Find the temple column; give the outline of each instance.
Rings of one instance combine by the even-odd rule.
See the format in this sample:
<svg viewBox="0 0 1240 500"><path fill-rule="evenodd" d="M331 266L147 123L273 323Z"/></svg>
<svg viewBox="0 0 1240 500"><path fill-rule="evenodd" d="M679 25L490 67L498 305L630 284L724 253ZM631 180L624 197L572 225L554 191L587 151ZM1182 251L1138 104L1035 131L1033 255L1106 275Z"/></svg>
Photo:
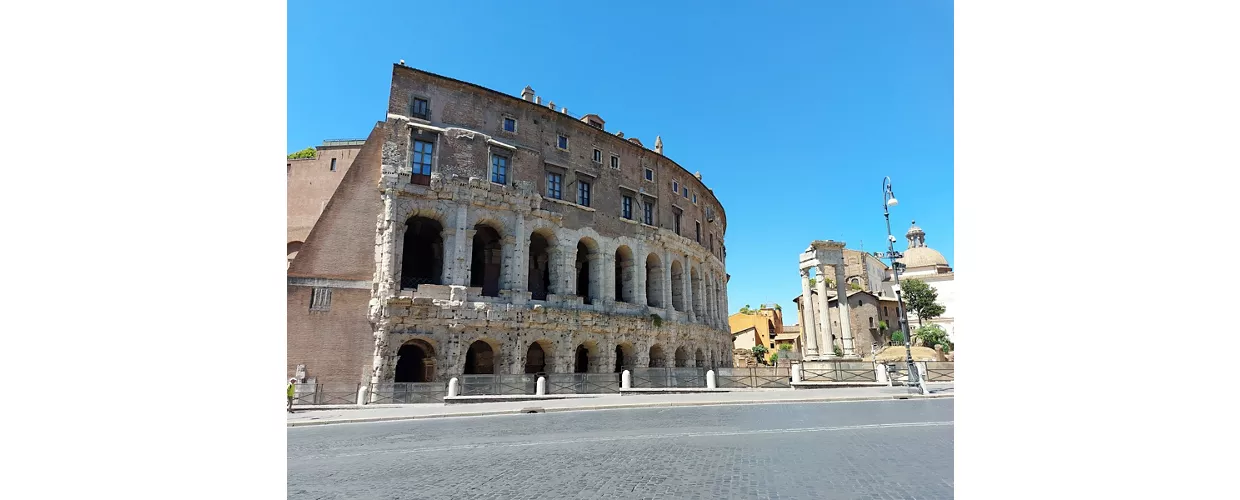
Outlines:
<svg viewBox="0 0 1240 500"><path fill-rule="evenodd" d="M840 261L836 262L835 269L838 311L840 319L842 348L845 356L850 357L854 356L853 335L850 325L850 308L847 293L847 286L845 282L845 273L843 257L841 253Z"/></svg>
<svg viewBox="0 0 1240 500"><path fill-rule="evenodd" d="M820 352L823 356L834 355L834 344L832 340L833 335L828 306L829 302L828 295L827 276L825 272L825 266L821 265L817 266L816 288L818 293L818 298L815 302L817 305L817 311L815 316L818 321L818 327L817 331L820 337L818 343L820 347Z"/></svg>
<svg viewBox="0 0 1240 500"><path fill-rule="evenodd" d="M817 323L814 311L812 295L809 283L809 268L800 270L802 286L801 314L802 334L802 342L806 350L805 354L806 358L819 356L819 348L817 330Z"/></svg>

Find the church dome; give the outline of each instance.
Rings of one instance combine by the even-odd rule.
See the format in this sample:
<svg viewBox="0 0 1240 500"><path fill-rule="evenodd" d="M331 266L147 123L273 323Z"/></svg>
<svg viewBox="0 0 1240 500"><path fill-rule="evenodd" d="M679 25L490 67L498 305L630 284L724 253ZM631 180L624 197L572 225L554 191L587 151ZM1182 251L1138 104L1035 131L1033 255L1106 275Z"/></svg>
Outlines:
<svg viewBox="0 0 1240 500"><path fill-rule="evenodd" d="M945 257L939 252L925 245L925 232L913 222L906 235L908 242L908 247L904 254L903 258L896 260L909 268L929 267L938 266L949 266Z"/></svg>

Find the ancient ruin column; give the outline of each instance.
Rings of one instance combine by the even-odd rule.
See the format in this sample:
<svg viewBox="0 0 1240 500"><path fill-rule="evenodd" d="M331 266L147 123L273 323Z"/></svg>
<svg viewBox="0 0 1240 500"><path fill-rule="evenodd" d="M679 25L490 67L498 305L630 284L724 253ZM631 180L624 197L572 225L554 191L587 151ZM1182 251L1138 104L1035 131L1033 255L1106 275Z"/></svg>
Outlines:
<svg viewBox="0 0 1240 500"><path fill-rule="evenodd" d="M802 286L801 315L802 325L802 343L805 347L806 353L806 357L815 357L819 356L818 338L816 325L817 323L813 308L812 296L809 281L809 268L800 270Z"/></svg>
<svg viewBox="0 0 1240 500"><path fill-rule="evenodd" d="M853 343L853 333L850 326L850 311L849 300L847 294L847 286L845 282L845 276L844 261L841 253L841 258L836 262L835 269L837 296L837 303L840 320L841 334L841 339L844 356L851 357L855 354Z"/></svg>
<svg viewBox="0 0 1240 500"><path fill-rule="evenodd" d="M388 340L387 342L388 334L386 327L381 327L374 332L374 343L372 367L370 382L372 392L380 384L386 381L386 373L388 370Z"/></svg>
<svg viewBox="0 0 1240 500"><path fill-rule="evenodd" d="M663 274L663 302L665 311L667 311L667 316L666 320L670 321L672 313L675 309L672 299L672 290L671 271L672 257L670 251L664 251L664 255L662 260Z"/></svg>
<svg viewBox="0 0 1240 500"><path fill-rule="evenodd" d="M458 241L457 247L459 252L455 259L458 271L457 278L450 284L468 287L472 280L472 260L473 240L478 230L472 229L462 229L458 231L458 237L462 241Z"/></svg>
<svg viewBox="0 0 1240 500"><path fill-rule="evenodd" d="M824 356L833 355L834 351L834 344L832 341L833 334L828 306L829 302L828 295L827 276L824 265L820 264L817 267L816 287L818 294L818 299L813 302L817 305L815 318L818 320L817 331L820 337L817 344L821 346L820 353Z"/></svg>
<svg viewBox="0 0 1240 500"><path fill-rule="evenodd" d="M501 264L499 284L499 290L514 290L515 286L513 278L516 266L516 262L519 258L520 252L517 238L512 235L505 235L501 237Z"/></svg>
<svg viewBox="0 0 1240 500"><path fill-rule="evenodd" d="M509 266L508 288L516 292L523 292L528 291L528 270L529 266L528 259L529 237L525 228L525 213L519 212L515 216L514 250L510 255L512 256Z"/></svg>
<svg viewBox="0 0 1240 500"><path fill-rule="evenodd" d="M600 243L600 252L602 252L601 266L602 270L598 277L601 286L602 292L599 296L602 300L613 302L617 300L615 292L615 282L623 276L616 276L615 267L615 255L614 250L608 248L608 246Z"/></svg>
<svg viewBox="0 0 1240 500"><path fill-rule="evenodd" d="M445 255L443 264L445 284L461 286L468 286L469 280L468 269L470 260L469 249L472 245L473 231L466 228L467 220L467 206L463 203L458 205L454 224L455 228L452 247L448 247L445 240L445 254L449 253L446 249L451 248L451 255Z"/></svg>
<svg viewBox="0 0 1240 500"><path fill-rule="evenodd" d="M397 234L404 232L396 230L398 225L395 221L392 198L385 196L383 200L384 204L383 212L379 217L375 256L376 265L375 282L377 294L377 298L384 299L394 297L399 290L399 285L396 281L397 243Z"/></svg>
<svg viewBox="0 0 1240 500"><path fill-rule="evenodd" d="M648 299L646 293L646 253L643 247L639 246L634 249L635 252L633 265L634 301L639 307L646 307L648 303ZM643 257L638 258L639 255Z"/></svg>
<svg viewBox="0 0 1240 500"><path fill-rule="evenodd" d="M691 323L695 321L695 310L693 298L694 296L691 276L692 272L692 264L687 254L683 260L683 269L682 273L683 289L682 297L687 311L687 322Z"/></svg>

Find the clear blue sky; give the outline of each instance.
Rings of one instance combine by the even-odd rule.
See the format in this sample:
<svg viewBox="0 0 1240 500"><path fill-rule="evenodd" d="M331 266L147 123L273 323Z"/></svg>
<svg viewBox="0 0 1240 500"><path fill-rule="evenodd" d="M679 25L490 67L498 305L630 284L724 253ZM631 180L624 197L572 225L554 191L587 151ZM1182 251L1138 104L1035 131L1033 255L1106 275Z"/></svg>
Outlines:
<svg viewBox="0 0 1240 500"><path fill-rule="evenodd" d="M463 1L451 2L290 2L288 8L288 152L332 138L364 138L374 123L385 118L392 63L404 58L407 65L515 95L526 85L575 114L598 113L613 130L652 144L656 135L664 137L664 153L692 172L699 170L726 209L730 313L749 303L778 302L786 308L800 291L796 257L813 239L835 239L868 251L885 250L881 180L891 175L900 204L893 209L892 228L901 251L912 218L927 232L927 244L944 254L953 267L953 4L945 0L801 2L708 2L704 1L550 2Z"/></svg>

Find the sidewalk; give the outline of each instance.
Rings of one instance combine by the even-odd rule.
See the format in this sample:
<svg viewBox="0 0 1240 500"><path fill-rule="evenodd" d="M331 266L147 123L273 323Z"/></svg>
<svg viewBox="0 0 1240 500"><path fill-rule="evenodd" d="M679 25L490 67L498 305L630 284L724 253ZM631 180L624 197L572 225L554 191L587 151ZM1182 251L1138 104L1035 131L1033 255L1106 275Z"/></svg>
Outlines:
<svg viewBox="0 0 1240 500"><path fill-rule="evenodd" d="M342 423L370 422L523 413L523 409L537 408L545 412L634 408L809 402L911 399L954 397L953 383L929 383L930 396L911 395L906 387L864 387L848 388L740 390L724 393L658 394L625 395L611 394L570 399L446 405L442 404L308 406L296 407L295 412L288 415L288 427Z"/></svg>

